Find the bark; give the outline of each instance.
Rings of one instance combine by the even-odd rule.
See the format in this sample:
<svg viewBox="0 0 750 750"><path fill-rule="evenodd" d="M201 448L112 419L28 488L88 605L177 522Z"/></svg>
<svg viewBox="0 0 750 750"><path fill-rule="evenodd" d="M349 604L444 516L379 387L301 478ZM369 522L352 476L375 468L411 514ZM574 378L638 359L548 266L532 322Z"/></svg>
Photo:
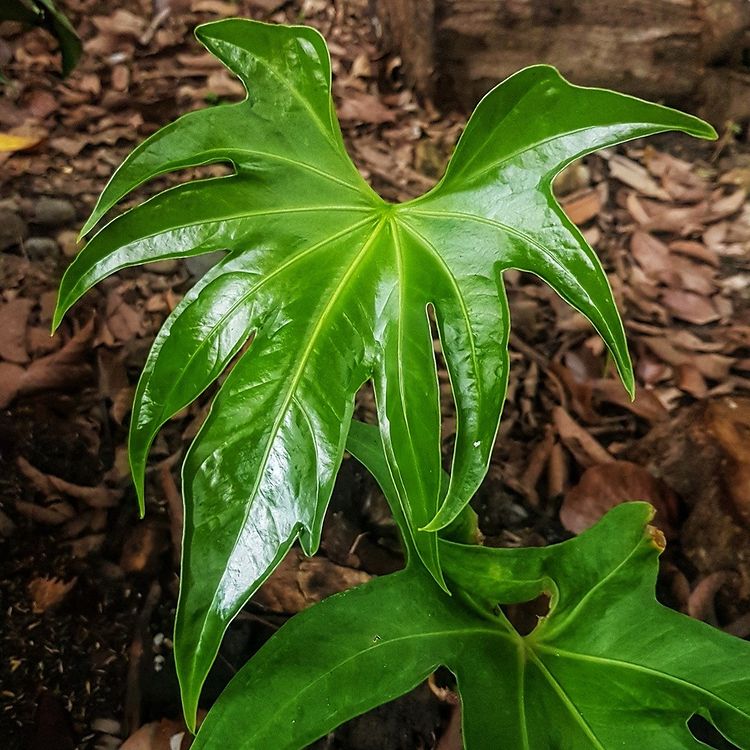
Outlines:
<svg viewBox="0 0 750 750"><path fill-rule="evenodd" d="M724 112L750 114L747 103L729 106L725 94L718 96L723 78L743 69L743 52L750 23L750 4L745 0L428 0L377 0L393 45L401 55L406 76L420 93L442 103L458 103L468 110L496 83L526 65L543 62L557 66L566 77L582 85L604 86L672 104L695 107L705 102L720 118ZM732 79L737 98L747 98L746 84L741 75Z"/></svg>

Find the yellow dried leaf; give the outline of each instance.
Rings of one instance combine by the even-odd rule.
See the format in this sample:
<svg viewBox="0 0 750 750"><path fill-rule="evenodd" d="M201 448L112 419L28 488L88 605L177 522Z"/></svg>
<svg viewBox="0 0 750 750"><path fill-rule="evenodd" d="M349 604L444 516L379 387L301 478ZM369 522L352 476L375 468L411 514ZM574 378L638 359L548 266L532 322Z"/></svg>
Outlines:
<svg viewBox="0 0 750 750"><path fill-rule="evenodd" d="M0 133L0 153L10 153L24 150L32 148L40 143L44 139L44 135L39 134L33 135L18 135L7 133Z"/></svg>

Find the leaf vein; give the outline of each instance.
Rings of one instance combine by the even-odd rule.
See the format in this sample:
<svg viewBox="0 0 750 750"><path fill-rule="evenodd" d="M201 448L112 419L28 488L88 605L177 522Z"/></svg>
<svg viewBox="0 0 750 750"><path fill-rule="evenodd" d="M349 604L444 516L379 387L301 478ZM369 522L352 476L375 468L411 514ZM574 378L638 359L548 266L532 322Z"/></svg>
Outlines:
<svg viewBox="0 0 750 750"><path fill-rule="evenodd" d="M606 750L585 718L570 698L557 680L540 659L532 652L528 652L536 664L542 674L547 680L555 693L597 750Z"/></svg>
<svg viewBox="0 0 750 750"><path fill-rule="evenodd" d="M354 232L370 221L369 217L323 240L296 254L261 279L231 305L230 307L205 335L184 366L180 374L162 401L166 402L178 388L182 378L192 363L204 348L208 346L212 337L232 314L253 295L268 282L304 258L318 250L323 246Z"/></svg>
<svg viewBox="0 0 750 750"><path fill-rule="evenodd" d="M750 712L734 705L715 693L688 680L645 665L613 658L573 652L564 649L560 649L550 645L538 644L536 649L561 657L581 661L587 661L605 665L611 665L640 672L669 681L694 690L737 712L744 718L750 721Z"/></svg>
<svg viewBox="0 0 750 750"><path fill-rule="evenodd" d="M445 217L471 221L492 226L531 245L539 252L564 276L571 278L571 274L561 262L542 244L526 233L496 220L470 213L443 211L439 212L420 209L412 209L413 214L438 218ZM610 339L615 339L615 334L606 318L602 316L599 323L604 329Z"/></svg>
<svg viewBox="0 0 750 750"><path fill-rule="evenodd" d="M477 353L475 335L471 323L466 302L457 280L450 267L431 241L407 223L403 223L405 228L423 243L430 253L438 262L445 273L454 291L460 307L462 316L466 325L467 337L469 342L473 369L477 375L480 371ZM481 402L483 396L481 379L477 377L478 400ZM481 411L481 405L476 408Z"/></svg>
<svg viewBox="0 0 750 750"><path fill-rule="evenodd" d="M317 320L310 335L306 346L300 357L298 365L269 432L254 484L247 496L250 500L246 504L242 528L245 525L252 505L263 478L266 466L274 443L295 392L304 373L308 360L315 348L318 336L329 313L361 261L366 255L383 225L382 219L365 241L361 249L353 260L350 266L340 280ZM222 586L218 586L208 610L215 608L217 598ZM216 450L214 450L204 460L198 469L199 470ZM236 546L229 555L230 560L235 551Z"/></svg>

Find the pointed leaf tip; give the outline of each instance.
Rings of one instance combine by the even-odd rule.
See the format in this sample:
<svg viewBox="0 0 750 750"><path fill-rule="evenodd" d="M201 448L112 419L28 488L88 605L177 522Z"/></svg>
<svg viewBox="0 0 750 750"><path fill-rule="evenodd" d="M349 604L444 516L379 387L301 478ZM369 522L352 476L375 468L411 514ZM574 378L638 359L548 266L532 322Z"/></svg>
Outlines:
<svg viewBox="0 0 750 750"><path fill-rule="evenodd" d="M135 466L131 460L130 469L131 467L131 476L136 494L139 512L139 518L143 519L145 516L145 471L142 465Z"/></svg>
<svg viewBox="0 0 750 750"><path fill-rule="evenodd" d="M618 374L623 385L632 402L635 398L636 388L634 372L632 362L629 355L626 350L626 358L625 362L617 367Z"/></svg>
<svg viewBox="0 0 750 750"><path fill-rule="evenodd" d="M62 304L60 293L58 293L58 297L52 318L51 327L51 335L54 335L57 331L66 313L68 308Z"/></svg>
<svg viewBox="0 0 750 750"><path fill-rule="evenodd" d="M77 236L77 242L81 243L85 236L90 232L101 217L101 216L97 211L100 202L98 201L81 228Z"/></svg>

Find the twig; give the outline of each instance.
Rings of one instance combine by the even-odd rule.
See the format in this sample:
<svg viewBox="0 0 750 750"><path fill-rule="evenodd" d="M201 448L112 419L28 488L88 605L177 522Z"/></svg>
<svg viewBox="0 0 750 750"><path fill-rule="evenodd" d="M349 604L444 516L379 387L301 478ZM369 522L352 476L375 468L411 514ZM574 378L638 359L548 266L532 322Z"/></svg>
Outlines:
<svg viewBox="0 0 750 750"><path fill-rule="evenodd" d="M124 706L124 721L125 737L131 734L141 725L141 670L149 626L154 610L161 596L161 585L155 580L151 585L136 623L135 634L129 649L129 658Z"/></svg>
<svg viewBox="0 0 750 750"><path fill-rule="evenodd" d="M172 544L173 564L179 569L184 518L182 499L170 470L170 465L164 461L159 468L159 477L161 486L169 508L170 530Z"/></svg>

